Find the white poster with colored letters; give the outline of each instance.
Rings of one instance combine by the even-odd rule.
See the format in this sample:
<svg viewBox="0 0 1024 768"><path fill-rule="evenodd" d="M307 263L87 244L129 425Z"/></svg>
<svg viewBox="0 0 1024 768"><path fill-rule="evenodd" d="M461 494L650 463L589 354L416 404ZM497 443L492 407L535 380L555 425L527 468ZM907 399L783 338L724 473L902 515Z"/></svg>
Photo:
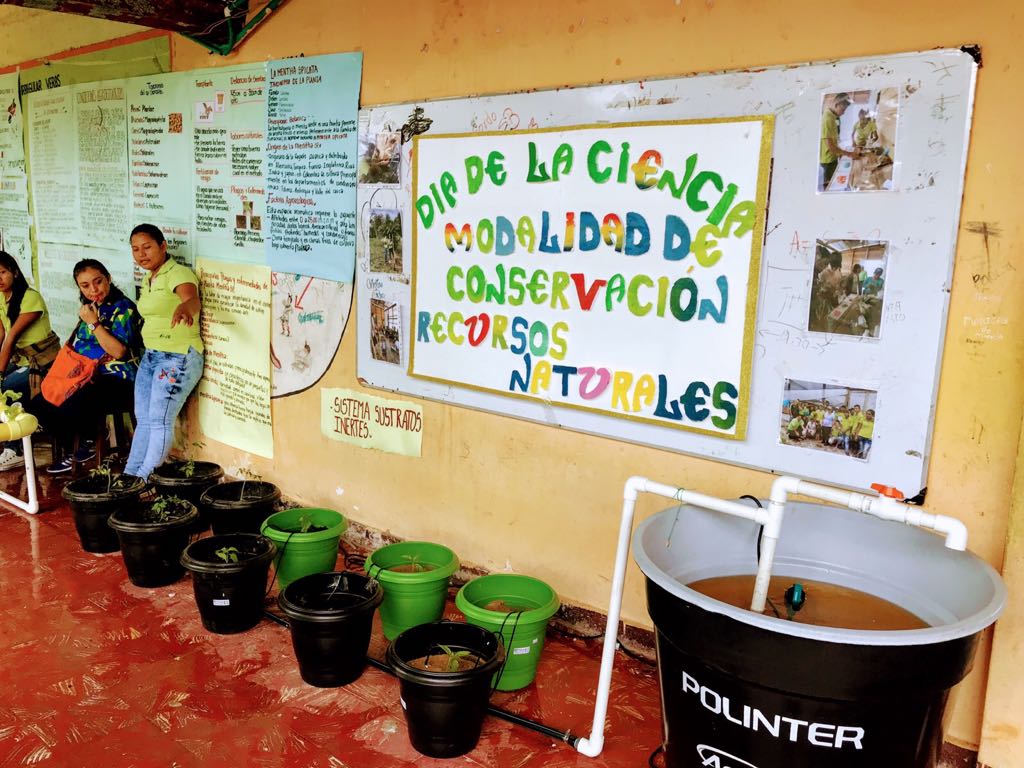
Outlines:
<svg viewBox="0 0 1024 768"><path fill-rule="evenodd" d="M511 396L734 439L744 438L773 117L747 117L461 135L418 136L415 146L412 345L410 375Z"/></svg>

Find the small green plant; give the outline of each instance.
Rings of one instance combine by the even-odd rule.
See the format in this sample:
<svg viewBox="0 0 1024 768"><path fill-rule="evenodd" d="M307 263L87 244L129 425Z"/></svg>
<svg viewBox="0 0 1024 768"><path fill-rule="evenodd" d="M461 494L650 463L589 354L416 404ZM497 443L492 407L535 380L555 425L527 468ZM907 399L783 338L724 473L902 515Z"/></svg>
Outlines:
<svg viewBox="0 0 1024 768"><path fill-rule="evenodd" d="M183 509L187 502L175 495L157 497L150 507L149 518L155 522L167 522L173 518L175 511Z"/></svg>
<svg viewBox="0 0 1024 768"><path fill-rule="evenodd" d="M298 519L299 531L301 533L307 533L315 523L311 516L307 513L302 513Z"/></svg>
<svg viewBox="0 0 1024 768"><path fill-rule="evenodd" d="M106 478L106 492L108 493L115 488L120 488L124 486L123 477L113 471L112 457L109 457L103 461L101 465L89 471L89 476L93 478Z"/></svg>
<svg viewBox="0 0 1024 768"><path fill-rule="evenodd" d="M420 561L422 556L418 554L411 555L407 554L402 555L402 559L406 561L406 565L408 565L411 572L422 572L426 570L425 566Z"/></svg>
<svg viewBox="0 0 1024 768"><path fill-rule="evenodd" d="M238 556L239 551L236 547L230 546L232 547L223 547L220 549L216 550L214 554L223 562L228 563L235 563L239 562Z"/></svg>
<svg viewBox="0 0 1024 768"><path fill-rule="evenodd" d="M240 468L239 473L243 478L242 485L240 491L239 499L242 500L245 498L246 483L250 482L262 482L262 475L253 471L248 468Z"/></svg>
<svg viewBox="0 0 1024 768"><path fill-rule="evenodd" d="M471 651L467 650L454 651L450 646L439 644L437 647L444 653L446 658L444 663L446 672L457 672L460 668L460 663L462 659L470 655Z"/></svg>
<svg viewBox="0 0 1024 768"><path fill-rule="evenodd" d="M192 478L195 472L196 464L196 460L193 452L200 451L206 446L202 441L193 441L191 444L191 451L182 469L184 477L188 478Z"/></svg>

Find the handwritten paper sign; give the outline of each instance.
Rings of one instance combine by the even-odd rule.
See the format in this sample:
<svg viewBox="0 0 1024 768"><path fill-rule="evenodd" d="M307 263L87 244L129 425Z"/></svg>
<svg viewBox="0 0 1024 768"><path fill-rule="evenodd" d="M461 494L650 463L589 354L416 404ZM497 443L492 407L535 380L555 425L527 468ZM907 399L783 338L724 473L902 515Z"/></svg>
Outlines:
<svg viewBox="0 0 1024 768"><path fill-rule="evenodd" d="M192 85L193 166L195 250L198 256L258 264L266 263L264 242L265 190L266 73L264 64L251 64L238 67L188 72Z"/></svg>
<svg viewBox="0 0 1024 768"><path fill-rule="evenodd" d="M268 252L272 269L351 283L354 272L356 221L356 164L358 148L357 119L362 53L351 53L270 61L267 109L267 208L270 225Z"/></svg>
<svg viewBox="0 0 1024 768"><path fill-rule="evenodd" d="M567 128L510 133L416 136L414 151L413 293L411 375L602 414L736 439L745 437L752 351L773 117L756 117Z"/></svg>
<svg viewBox="0 0 1024 768"><path fill-rule="evenodd" d="M200 259L198 265L202 305L201 328L205 351L204 375L198 386L200 424L203 434L231 446L268 458L273 458L273 439L270 399L270 363L267 352L270 345L271 274L268 267L216 262Z"/></svg>
<svg viewBox="0 0 1024 768"><path fill-rule="evenodd" d="M0 76L0 248L13 256L24 268L27 275L31 278L31 250L29 241L28 191L23 138L23 123L19 92L18 74L14 72Z"/></svg>
<svg viewBox="0 0 1024 768"><path fill-rule="evenodd" d="M413 402L385 399L346 389L324 387L321 391L321 431L328 438L360 447L379 450L384 452L416 457L421 457L422 423L422 408Z"/></svg>

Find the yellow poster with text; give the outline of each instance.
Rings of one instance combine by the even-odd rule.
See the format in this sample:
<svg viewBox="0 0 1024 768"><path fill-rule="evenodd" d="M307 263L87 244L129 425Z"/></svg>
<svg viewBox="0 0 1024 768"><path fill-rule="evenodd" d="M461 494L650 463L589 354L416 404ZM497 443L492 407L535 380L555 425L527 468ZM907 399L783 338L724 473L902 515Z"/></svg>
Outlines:
<svg viewBox="0 0 1024 768"><path fill-rule="evenodd" d="M417 404L405 401L385 399L346 389L336 388L322 388L321 393L321 431L328 438L360 447L420 458L422 437L422 408Z"/></svg>
<svg viewBox="0 0 1024 768"><path fill-rule="evenodd" d="M273 439L270 398L270 268L200 259L197 266L202 304L201 332L205 348L205 371L199 385L199 422L204 436L262 457L273 458Z"/></svg>

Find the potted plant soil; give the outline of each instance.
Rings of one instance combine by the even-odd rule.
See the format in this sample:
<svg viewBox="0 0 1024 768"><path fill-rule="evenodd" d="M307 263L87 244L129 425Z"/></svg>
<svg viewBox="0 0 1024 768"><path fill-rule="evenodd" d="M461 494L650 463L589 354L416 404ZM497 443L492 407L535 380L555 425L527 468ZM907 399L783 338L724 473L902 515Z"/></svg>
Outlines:
<svg viewBox="0 0 1024 768"><path fill-rule="evenodd" d="M491 690L491 679L502 663L503 654L499 639L494 633L474 625L444 621L416 626L401 633L387 649L386 659L400 681L401 696L412 746L424 755L440 758L456 757L471 751L479 740L483 720Z"/></svg>
<svg viewBox="0 0 1024 768"><path fill-rule="evenodd" d="M281 496L279 488L273 484L262 480L259 476L242 470L245 479L214 485L206 489L201 496L199 505L201 512L212 525L213 533L217 535L239 532L258 534L263 521L274 512L277 503Z"/></svg>
<svg viewBox="0 0 1024 768"><path fill-rule="evenodd" d="M155 469L150 477L150 481L160 495L173 495L185 500L199 508L201 495L209 488L221 482L224 474L222 467L216 463L190 458L168 462ZM200 509L196 531L205 531L209 526L209 521L205 519Z"/></svg>
<svg viewBox="0 0 1024 768"><path fill-rule="evenodd" d="M309 574L290 583L279 596L279 606L289 621L293 647L299 666L301 677L308 684L320 687L334 687L351 683L362 674L370 641L374 611L383 599L383 591L379 583L361 574L342 572Z"/></svg>
<svg viewBox="0 0 1024 768"><path fill-rule="evenodd" d="M365 568L368 574L379 581L384 589L385 597L380 609L383 630L387 640L393 640L404 630L417 625L437 621L443 614L450 577L459 568L459 560L452 550L442 545L428 542L410 542L391 544L378 549L367 558Z"/></svg>
<svg viewBox="0 0 1024 768"><path fill-rule="evenodd" d="M70 481L62 490L62 495L70 504L76 529L84 551L97 553L116 552L119 547L117 533L107 525L109 516L118 509L134 506L145 489L145 482L142 478L113 472L108 463L90 471L87 476Z"/></svg>
<svg viewBox="0 0 1024 768"><path fill-rule="evenodd" d="M276 547L271 540L258 534L234 533L200 539L189 545L181 555L181 564L192 573L194 595L203 625L209 631L221 634L231 634L245 631L255 626L262 620L269 567L276 553Z"/></svg>
<svg viewBox="0 0 1024 768"><path fill-rule="evenodd" d="M275 542L279 551L275 561L277 581L282 589L298 578L311 574L333 571L337 561L340 537L347 527L347 523L343 515L332 510L315 508L294 508L271 514L262 524L260 532Z"/></svg>
<svg viewBox="0 0 1024 768"><path fill-rule="evenodd" d="M560 606L559 598L551 587L539 579L519 574L490 574L469 581L456 594L456 605L470 623L500 634L507 658L494 684L497 690L508 691L520 689L533 682L544 642L548 622Z"/></svg>
<svg viewBox="0 0 1024 768"><path fill-rule="evenodd" d="M121 507L112 513L108 521L109 526L116 531L129 579L135 585L141 587L158 587L173 583L183 576L185 570L180 561L182 552L188 544L198 513L194 505L176 496L161 496L150 503Z"/></svg>

